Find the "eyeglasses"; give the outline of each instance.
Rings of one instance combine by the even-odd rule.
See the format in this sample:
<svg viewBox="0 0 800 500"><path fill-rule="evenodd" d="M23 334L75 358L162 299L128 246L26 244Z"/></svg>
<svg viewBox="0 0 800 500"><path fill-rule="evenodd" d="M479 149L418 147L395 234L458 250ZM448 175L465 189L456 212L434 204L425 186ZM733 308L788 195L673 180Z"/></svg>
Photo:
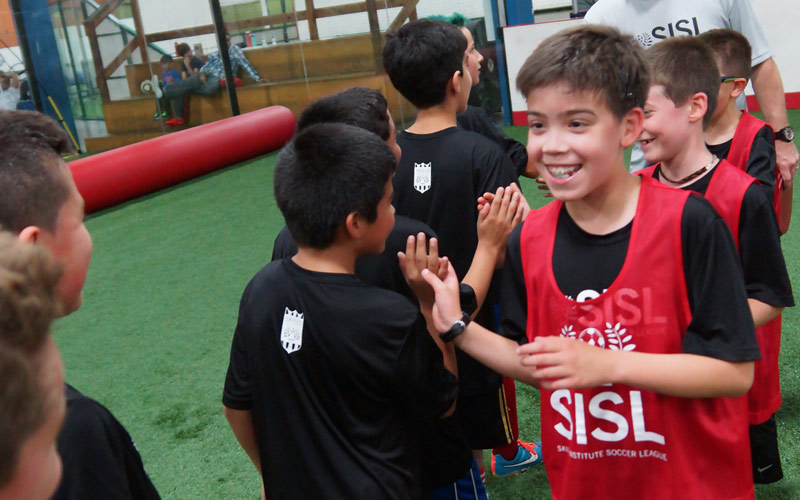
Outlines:
<svg viewBox="0 0 800 500"><path fill-rule="evenodd" d="M721 76L720 81L721 83L732 82L738 79L742 79L745 77L735 76Z"/></svg>

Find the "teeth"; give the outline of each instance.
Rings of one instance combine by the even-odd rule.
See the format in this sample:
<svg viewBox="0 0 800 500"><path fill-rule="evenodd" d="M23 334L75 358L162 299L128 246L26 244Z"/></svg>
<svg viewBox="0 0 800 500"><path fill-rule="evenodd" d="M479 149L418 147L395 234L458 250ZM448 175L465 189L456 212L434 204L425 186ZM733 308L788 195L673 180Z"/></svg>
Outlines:
<svg viewBox="0 0 800 500"><path fill-rule="evenodd" d="M548 171L554 178L559 179L566 179L571 176L581 168L580 166L570 166L568 167L548 167Z"/></svg>

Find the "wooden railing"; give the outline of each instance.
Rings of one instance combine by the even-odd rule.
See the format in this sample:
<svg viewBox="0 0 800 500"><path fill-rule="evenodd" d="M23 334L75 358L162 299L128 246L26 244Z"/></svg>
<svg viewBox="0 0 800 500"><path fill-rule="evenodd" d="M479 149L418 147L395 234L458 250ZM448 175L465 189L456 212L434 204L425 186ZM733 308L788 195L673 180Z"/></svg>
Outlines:
<svg viewBox="0 0 800 500"><path fill-rule="evenodd" d="M230 31L287 23L295 23L305 19L308 23L311 40L319 40L317 25L317 19L356 13L367 12L373 49L373 55L376 71L380 71L382 67L382 37L378 21L378 9L402 7L400 11L389 27L388 31L396 30L407 20L416 20L416 6L420 0L369 0L322 8L314 8L314 0L305 0L306 10L282 13L225 23L226 29ZM138 0L129 0L135 25L136 35L108 65L104 65L97 36L97 27L125 0L109 0L93 13L84 21L84 28L89 39L101 97L104 103L111 101L107 81L126 59L138 49L141 53L143 63L149 63L147 44L154 42L179 39L185 37L215 33L214 26L210 24L188 28L145 34L142 23Z"/></svg>

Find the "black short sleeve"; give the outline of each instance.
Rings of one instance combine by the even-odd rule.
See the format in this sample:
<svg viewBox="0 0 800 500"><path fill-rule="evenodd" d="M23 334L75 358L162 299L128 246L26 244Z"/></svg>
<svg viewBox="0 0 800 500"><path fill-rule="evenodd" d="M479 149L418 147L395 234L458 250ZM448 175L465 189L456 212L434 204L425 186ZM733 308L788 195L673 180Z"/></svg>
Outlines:
<svg viewBox="0 0 800 500"><path fill-rule="evenodd" d="M223 392L223 403L226 407L236 410L250 410L253 406L253 398L251 378L248 366L247 355L243 333L247 328L246 322L248 315L242 314L253 283L246 287L241 300L239 311L239 317L232 341L230 359Z"/></svg>
<svg viewBox="0 0 800 500"><path fill-rule="evenodd" d="M739 249L748 297L776 307L789 307L794 305L791 286L780 242L780 235L771 201L757 185L753 184L745 193L742 204L739 223Z"/></svg>
<svg viewBox="0 0 800 500"><path fill-rule="evenodd" d="M500 334L521 344L527 343L527 292L525 287L521 255L521 236L522 224L519 224L512 232L507 243L505 263L502 271L501 292L501 317Z"/></svg>
<svg viewBox="0 0 800 500"><path fill-rule="evenodd" d="M685 276L688 296L692 312L692 319L683 340L683 352L711 357L732 362L742 362L760 359L760 353L755 337L755 331L747 299L741 267L732 236L725 221L715 212L708 201L698 195L692 194L687 200L682 217L681 226Z"/></svg>
<svg viewBox="0 0 800 500"><path fill-rule="evenodd" d="M762 189L768 200L772 200L775 187L776 177L775 171L776 167L776 154L774 146L774 138L772 130L769 126L764 126L755 136L745 170L748 174L757 179Z"/></svg>

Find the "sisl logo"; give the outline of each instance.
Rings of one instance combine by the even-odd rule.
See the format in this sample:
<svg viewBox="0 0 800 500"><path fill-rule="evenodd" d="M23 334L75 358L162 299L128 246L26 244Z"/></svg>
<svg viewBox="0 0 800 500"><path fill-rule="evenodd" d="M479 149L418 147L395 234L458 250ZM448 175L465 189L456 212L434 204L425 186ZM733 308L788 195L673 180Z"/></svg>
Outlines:
<svg viewBox="0 0 800 500"><path fill-rule="evenodd" d="M700 34L698 22L696 16L689 19L681 19L673 23L669 23L665 26L655 26L651 31L638 34L634 36L635 40L644 48L648 48L659 40L663 40L672 37L682 35L691 36Z"/></svg>
<svg viewBox="0 0 800 500"><path fill-rule="evenodd" d="M600 442L619 442L625 440L632 432L635 442L653 442L664 445L666 440L662 434L647 430L645 422L641 391L635 390L628 391L627 398L615 392L605 391L594 395L587 403L583 394L564 389L553 391L549 401L552 408L563 417L563 421L556 424L554 428L561 436L580 445L587 445L589 436Z"/></svg>

